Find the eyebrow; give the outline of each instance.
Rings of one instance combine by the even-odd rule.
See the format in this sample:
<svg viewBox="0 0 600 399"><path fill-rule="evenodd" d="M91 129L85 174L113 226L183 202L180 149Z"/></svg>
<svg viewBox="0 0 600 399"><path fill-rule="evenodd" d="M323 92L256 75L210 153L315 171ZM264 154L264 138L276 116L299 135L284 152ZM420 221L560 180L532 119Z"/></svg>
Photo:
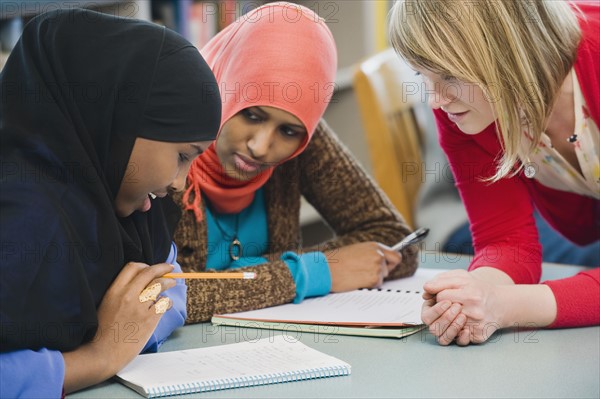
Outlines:
<svg viewBox="0 0 600 399"><path fill-rule="evenodd" d="M195 154L198 155L199 155L203 153L205 151L198 145L194 144L190 144L191 147L195 149L197 153Z"/></svg>

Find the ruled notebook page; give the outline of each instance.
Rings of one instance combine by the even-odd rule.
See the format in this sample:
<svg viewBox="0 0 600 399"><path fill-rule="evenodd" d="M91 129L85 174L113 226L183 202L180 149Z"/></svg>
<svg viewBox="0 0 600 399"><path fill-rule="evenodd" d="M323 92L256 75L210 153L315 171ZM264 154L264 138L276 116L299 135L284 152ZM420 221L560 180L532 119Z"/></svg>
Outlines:
<svg viewBox="0 0 600 399"><path fill-rule="evenodd" d="M229 317L237 319L318 324L357 325L382 325L422 324L420 314L423 301L421 295L415 292L408 293L395 291L358 290L350 292L330 294L322 297L307 299L300 304L288 304L259 310L220 315L220 317Z"/></svg>
<svg viewBox="0 0 600 399"><path fill-rule="evenodd" d="M320 297L306 299L299 304L287 304L258 310L219 315L220 318L230 318L238 320L257 320L261 321L318 324L389 326L400 326L408 324L422 324L421 316L423 284L437 274L446 270L434 269L436 270L419 269L414 276L406 278L385 282L381 289L364 289L341 293L334 293Z"/></svg>
<svg viewBox="0 0 600 399"><path fill-rule="evenodd" d="M432 279L438 274L449 270L447 269L434 269L418 268L414 275L409 277L393 280L387 281L383 284L382 289L391 289L411 291L418 291L422 293L423 289L423 285L428 281Z"/></svg>
<svg viewBox="0 0 600 399"><path fill-rule="evenodd" d="M153 390L172 392L179 386L184 387L193 384L197 386L205 385L210 390L230 388L238 386L257 385L280 382L284 382L283 377L294 377L289 379L301 379L350 374L350 365L338 359L313 349L287 336L278 335L253 342L249 342L211 347L143 355L139 356L117 374L119 380L132 388L141 387L146 393ZM328 371L332 375L318 375L320 371Z"/></svg>

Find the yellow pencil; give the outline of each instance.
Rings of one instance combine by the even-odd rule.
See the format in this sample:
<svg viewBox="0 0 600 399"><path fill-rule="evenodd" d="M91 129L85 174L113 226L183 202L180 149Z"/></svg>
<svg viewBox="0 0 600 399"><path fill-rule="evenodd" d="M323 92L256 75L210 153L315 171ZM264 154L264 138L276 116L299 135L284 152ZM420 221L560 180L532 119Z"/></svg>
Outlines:
<svg viewBox="0 0 600 399"><path fill-rule="evenodd" d="M256 273L252 272L226 272L222 273L210 272L204 272L202 273L167 273L161 277L168 278L198 279L256 279Z"/></svg>

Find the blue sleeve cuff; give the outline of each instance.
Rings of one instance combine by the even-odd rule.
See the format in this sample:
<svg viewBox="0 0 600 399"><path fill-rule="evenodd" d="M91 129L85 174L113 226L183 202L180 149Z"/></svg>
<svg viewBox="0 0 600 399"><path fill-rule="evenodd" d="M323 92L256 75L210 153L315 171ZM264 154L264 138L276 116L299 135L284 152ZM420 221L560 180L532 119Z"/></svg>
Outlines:
<svg viewBox="0 0 600 399"><path fill-rule="evenodd" d="M22 350L0 353L0 397L13 398L60 398L62 393L65 369L63 356L60 352L43 348L37 351L27 350Z"/></svg>
<svg viewBox="0 0 600 399"><path fill-rule="evenodd" d="M331 289L331 276L327 260L325 256L322 252L311 252L300 255L290 251L287 251L280 258L286 262L296 285L296 296L293 302L298 304L307 297L327 295Z"/></svg>
<svg viewBox="0 0 600 399"><path fill-rule="evenodd" d="M172 302L172 306L162 317L157 327L142 351L142 353L153 352L157 352L162 343L169 337L174 330L184 325L187 316L186 307L186 299L187 287L184 279L176 279L176 286L165 291L162 295L169 297ZM173 272L182 272L181 266L176 262L177 254L177 249L173 242L170 253L166 261L174 266Z"/></svg>

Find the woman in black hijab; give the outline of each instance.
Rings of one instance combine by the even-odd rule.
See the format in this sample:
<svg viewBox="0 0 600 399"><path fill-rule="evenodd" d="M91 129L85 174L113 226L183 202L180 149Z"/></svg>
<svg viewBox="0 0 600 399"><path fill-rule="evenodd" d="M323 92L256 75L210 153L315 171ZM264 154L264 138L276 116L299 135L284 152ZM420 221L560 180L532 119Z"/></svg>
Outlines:
<svg viewBox="0 0 600 399"><path fill-rule="evenodd" d="M155 349L185 318L185 286L181 282L155 303L158 294L176 285L174 280L159 278L174 268L176 254L170 238L178 218L178 209L166 194L183 189L190 163L215 137L219 129L221 103L215 78L197 50L178 34L153 24L81 10L62 10L40 15L29 22L0 75L1 94L0 129L0 325L1 347L0 376L3 396L59 396L62 390L73 391L111 377L144 348Z"/></svg>

